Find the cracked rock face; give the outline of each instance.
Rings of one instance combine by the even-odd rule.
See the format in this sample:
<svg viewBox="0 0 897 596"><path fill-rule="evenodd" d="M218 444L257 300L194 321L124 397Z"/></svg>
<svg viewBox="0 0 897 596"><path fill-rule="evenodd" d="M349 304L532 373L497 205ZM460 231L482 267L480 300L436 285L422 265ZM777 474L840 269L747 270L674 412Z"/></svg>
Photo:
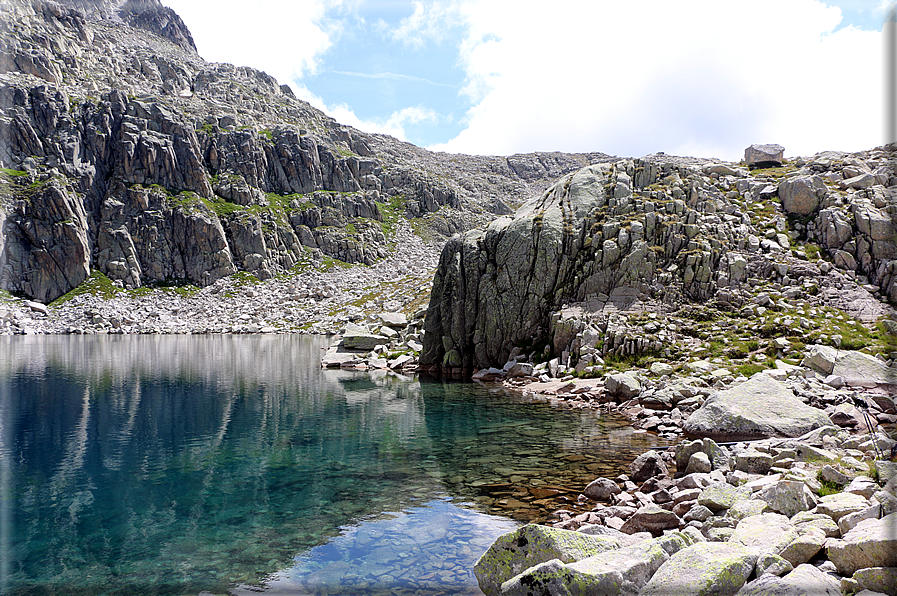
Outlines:
<svg viewBox="0 0 897 596"><path fill-rule="evenodd" d="M566 176L515 214L453 239L445 246L434 282L421 364L455 370L501 367L513 354L530 360L557 358L561 366L581 372L596 362L595 357L666 353L676 346L659 324L635 334L614 328L615 312L674 312L690 302L709 304L720 310L740 309L749 316L763 316L774 302L757 288L768 283L792 300L819 294L820 302L870 323L892 312L885 301L897 299L897 182L892 161L894 146L867 152L799 158L770 170L762 167L752 170L663 155L593 165ZM851 182L859 171L877 184L861 188ZM842 275L859 281L855 284L838 282Z"/></svg>

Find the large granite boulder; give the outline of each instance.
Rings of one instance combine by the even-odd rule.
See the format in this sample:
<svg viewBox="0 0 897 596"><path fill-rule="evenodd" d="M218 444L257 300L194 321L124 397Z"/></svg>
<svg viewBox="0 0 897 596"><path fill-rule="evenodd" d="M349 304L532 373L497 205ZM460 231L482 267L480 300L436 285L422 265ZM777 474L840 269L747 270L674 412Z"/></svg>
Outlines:
<svg viewBox="0 0 897 596"><path fill-rule="evenodd" d="M756 551L735 543L703 542L695 544L672 555L656 572L641 592L639 596L678 596L731 595L736 593L744 584L753 571L758 555Z"/></svg>
<svg viewBox="0 0 897 596"><path fill-rule="evenodd" d="M501 593L501 584L536 564L557 560L562 563L570 563L621 547L618 540L604 536L596 536L533 524L529 524L498 538L476 563L474 569L480 587L487 596Z"/></svg>
<svg viewBox="0 0 897 596"><path fill-rule="evenodd" d="M778 193L784 209L788 213L799 215L809 215L816 211L825 195L827 190L822 178L818 176L800 176L798 177L785 179L778 185Z"/></svg>
<svg viewBox="0 0 897 596"><path fill-rule="evenodd" d="M880 384L887 385L897 385L897 367L890 366L875 357L856 351L840 351L832 371L832 375L842 377L847 385L864 386Z"/></svg>
<svg viewBox="0 0 897 596"><path fill-rule="evenodd" d="M780 166L784 158L784 147L777 144L755 144L745 149L744 161L746 166L751 168L758 167Z"/></svg>
<svg viewBox="0 0 897 596"><path fill-rule="evenodd" d="M871 567L897 567L897 512L880 519L870 519L862 521L840 539L831 539L825 544L828 557L835 565L840 574L849 576L861 569Z"/></svg>
<svg viewBox="0 0 897 596"><path fill-rule="evenodd" d="M503 596L529 596L535 594L551 594L575 596L593 596L603 594L637 594L659 568L674 554L694 543L693 538L682 532L672 532L664 536L644 541L635 545L607 552L566 565L557 560L544 563L530 568L503 584L500 591Z"/></svg>
<svg viewBox="0 0 897 596"><path fill-rule="evenodd" d="M342 343L345 348L366 351L372 350L378 345L387 344L389 341L387 337L372 332L366 328L352 323L348 323L342 337Z"/></svg>
<svg viewBox="0 0 897 596"><path fill-rule="evenodd" d="M730 441L749 440L772 437L798 437L818 427L828 425L830 421L824 412L801 402L786 385L763 373L757 373L747 381L735 387L712 396L686 420L683 429L691 435L711 438L718 441Z"/></svg>
<svg viewBox="0 0 897 596"><path fill-rule="evenodd" d="M765 513L760 515L749 517L741 520L736 527L729 541L733 543L737 543L761 553L779 554L785 547L799 536L798 532L794 529L786 516L775 513Z"/></svg>

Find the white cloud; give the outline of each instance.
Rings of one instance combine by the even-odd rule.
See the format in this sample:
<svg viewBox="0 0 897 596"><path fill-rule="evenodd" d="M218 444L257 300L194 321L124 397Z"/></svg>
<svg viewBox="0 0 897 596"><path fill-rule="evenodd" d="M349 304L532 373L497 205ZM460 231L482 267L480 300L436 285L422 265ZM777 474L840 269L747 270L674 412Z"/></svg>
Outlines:
<svg viewBox="0 0 897 596"><path fill-rule="evenodd" d="M835 32L842 12L815 0L761 0L720 2L716 0L631 0L626 2L558 0L548 3L495 0L470 0L456 6L465 19L468 33L461 46L461 59L467 74L465 92L474 104L467 115L467 127L455 138L433 149L458 152L505 154L535 150L596 151L635 156L657 151L738 159L747 145L764 141L784 144L787 155L806 154L828 149L859 150L881 143L881 34L848 27Z"/></svg>
<svg viewBox="0 0 897 596"><path fill-rule="evenodd" d="M438 1L425 3L420 0L412 1L413 14L401 20L398 26L391 33L392 39L417 48L421 47L428 41L440 42L445 40L452 28L460 23L460 14L457 2L446 2ZM383 29L383 23L379 26Z"/></svg>
<svg viewBox="0 0 897 596"><path fill-rule="evenodd" d="M287 3L274 0L257 0L251 3L235 0L220 0L213 2L190 0L163 0L164 4L172 8L183 18L194 37L200 55L208 61L225 62L264 70L282 83L317 71L321 55L331 46L341 31L341 22L328 17L328 12L349 4L342 0L297 0Z"/></svg>
<svg viewBox="0 0 897 596"><path fill-rule="evenodd" d="M407 124L418 124L424 122L438 122L441 118L434 110L421 106L407 107L394 112L384 119L362 119L347 105L343 103L329 105L320 97L313 93L305 87L294 83L290 85L298 97L308 102L313 106L321 110L341 124L353 127L364 132L386 134L403 141L408 140L405 128Z"/></svg>

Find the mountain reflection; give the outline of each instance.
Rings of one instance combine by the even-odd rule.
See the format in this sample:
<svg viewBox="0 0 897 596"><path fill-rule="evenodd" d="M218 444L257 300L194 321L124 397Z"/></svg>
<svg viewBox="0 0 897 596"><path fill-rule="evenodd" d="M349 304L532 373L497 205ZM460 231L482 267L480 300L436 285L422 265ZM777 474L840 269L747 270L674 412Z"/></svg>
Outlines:
<svg viewBox="0 0 897 596"><path fill-rule="evenodd" d="M3 593L88 593L138 589L146 593L224 590L233 582L255 582L355 520L387 510L396 511L442 488L415 464L430 455L419 385L384 374L379 377L347 372L321 372L318 359L327 339L278 336L148 336L144 337L45 337L3 338L0 389L3 436L2 460L4 501L0 571Z"/></svg>
<svg viewBox="0 0 897 596"><path fill-rule="evenodd" d="M657 441L646 435L636 435L624 424L587 412L559 409L470 384L420 381L388 372L321 371L319 362L327 338L288 336L22 336L0 339L0 594L149 594L225 593L237 586L263 586L290 570L290 581L327 590L389 589L390 578L419 586L468 585L468 569L499 525L465 514L470 509L524 521L542 518L597 475L617 476L622 464ZM438 551L462 557L430 556L431 546L411 559L375 540L360 540L373 527L395 546L438 520L445 538ZM351 527L363 527L344 551L331 542ZM402 529L367 525L387 515L400 515ZM441 560L439 569L403 569Z"/></svg>

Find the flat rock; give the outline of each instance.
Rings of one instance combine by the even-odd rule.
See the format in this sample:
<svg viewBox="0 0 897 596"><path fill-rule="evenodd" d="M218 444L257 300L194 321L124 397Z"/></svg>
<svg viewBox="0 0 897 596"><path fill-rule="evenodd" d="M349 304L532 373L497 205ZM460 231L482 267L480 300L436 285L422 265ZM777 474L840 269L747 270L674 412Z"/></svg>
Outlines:
<svg viewBox="0 0 897 596"><path fill-rule="evenodd" d="M784 147L777 144L754 144L745 149L744 161L746 166L756 166L781 165L784 158Z"/></svg>
<svg viewBox="0 0 897 596"><path fill-rule="evenodd" d="M841 590L840 583L837 579L809 564L802 564L783 577L778 577L774 575L763 575L745 585L737 592L735 596L841 596Z"/></svg>
<svg viewBox="0 0 897 596"><path fill-rule="evenodd" d="M536 564L558 559L562 564L581 560L606 551L619 548L620 543L613 538L601 536L592 536L577 532L533 524L529 524L499 537L475 564L474 571L480 587L487 596L499 594L502 583L510 579Z"/></svg>
<svg viewBox="0 0 897 596"><path fill-rule="evenodd" d="M688 418L683 426L684 431L688 434L726 441L749 440L779 436L784 437L798 437L818 427L831 424L825 413L800 401L786 385L762 373L757 373L747 381L731 389L723 391L708 398L703 405Z"/></svg>
<svg viewBox="0 0 897 596"><path fill-rule="evenodd" d="M676 595L693 596L735 594L744 584L753 571L758 556L757 552L737 543L721 543L705 542L695 544L674 554L655 573L641 592L639 596L671 596Z"/></svg>
<svg viewBox="0 0 897 596"><path fill-rule="evenodd" d="M832 374L843 378L848 385L861 386L866 386L870 383L893 385L897 385L897 368L888 365L877 358L857 351L840 351L833 368Z"/></svg>
<svg viewBox="0 0 897 596"><path fill-rule="evenodd" d="M665 530L678 528L683 521L672 512L653 504L649 504L638 509L634 515L628 519L621 529L622 533L633 534L640 532L649 532L656 537Z"/></svg>
<svg viewBox="0 0 897 596"><path fill-rule="evenodd" d="M406 315L402 313L392 312L384 312L378 316L385 326L403 328L408 325L408 321Z"/></svg>
<svg viewBox="0 0 897 596"><path fill-rule="evenodd" d="M820 497L819 502L816 508L817 513L825 514L837 522L843 517L847 515L865 510L870 506L869 500L858 494L842 492Z"/></svg>
<svg viewBox="0 0 897 596"><path fill-rule="evenodd" d="M799 536L787 517L774 513L765 513L760 515L746 518L740 521L729 541L739 543L760 553L766 553L779 554L785 547Z"/></svg>
<svg viewBox="0 0 897 596"><path fill-rule="evenodd" d="M349 349L366 350L373 350L376 346L388 343L388 338L371 332L365 328L351 323L346 326L342 341L344 347Z"/></svg>
<svg viewBox="0 0 897 596"><path fill-rule="evenodd" d="M881 519L872 519L863 521L840 539L829 539L826 544L826 549L829 560L833 562L841 575L851 576L858 570L871 567L897 567L897 513L893 513Z"/></svg>

